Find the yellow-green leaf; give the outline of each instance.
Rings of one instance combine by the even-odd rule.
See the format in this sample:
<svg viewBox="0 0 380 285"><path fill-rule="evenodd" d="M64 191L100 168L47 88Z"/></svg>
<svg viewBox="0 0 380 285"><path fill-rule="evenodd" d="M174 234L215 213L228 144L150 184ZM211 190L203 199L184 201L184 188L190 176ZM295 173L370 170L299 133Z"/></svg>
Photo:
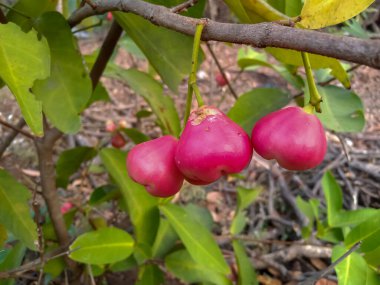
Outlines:
<svg viewBox="0 0 380 285"><path fill-rule="evenodd" d="M266 20L267 22L274 21L285 20L289 19L289 17L275 9L265 1L263 0L240 0L251 20L251 23L265 22Z"/></svg>
<svg viewBox="0 0 380 285"><path fill-rule="evenodd" d="M301 20L299 24L306 28L311 29L317 29L337 24L345 21L357 15L363 11L371 5L375 0L327 0L323 1L319 0L305 0L303 8L301 12Z"/></svg>
<svg viewBox="0 0 380 285"><path fill-rule="evenodd" d="M340 62L336 59L318 55L314 54L309 54L310 63L313 69L330 68L331 70L331 74L339 80L346 88L350 88L350 83L349 78L347 73ZM274 48L270 47L271 48L266 48L266 51L273 55L275 58L283 63L295 66L303 66L303 62L301 56L301 52L296 51L292 50L278 48Z"/></svg>

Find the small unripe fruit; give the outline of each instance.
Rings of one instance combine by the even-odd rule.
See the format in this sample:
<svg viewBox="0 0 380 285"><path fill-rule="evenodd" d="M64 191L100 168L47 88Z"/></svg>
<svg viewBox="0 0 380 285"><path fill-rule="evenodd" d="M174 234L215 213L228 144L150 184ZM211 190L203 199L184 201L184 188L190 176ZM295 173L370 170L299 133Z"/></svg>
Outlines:
<svg viewBox="0 0 380 285"><path fill-rule="evenodd" d="M111 12L108 12L106 16L107 21L112 21L113 20L113 16Z"/></svg>
<svg viewBox="0 0 380 285"><path fill-rule="evenodd" d="M280 166L289 170L305 170L313 168L320 164L323 160L327 149L327 143L325 133L322 124L316 115L307 113L305 110L299 107L288 107L272 113L260 119L255 125L252 131L252 143L255 151L264 158L269 160L274 159L278 162Z"/></svg>
<svg viewBox="0 0 380 285"><path fill-rule="evenodd" d="M191 113L191 114L179 141L176 152L175 158L177 166L184 176L186 180L193 184L200 185L205 185L214 182L223 175L242 171L250 162L252 155L252 147L249 137L241 127L235 123L219 110L213 107L204 106Z"/></svg>
<svg viewBox="0 0 380 285"><path fill-rule="evenodd" d="M74 207L72 203L68 202L64 202L66 203L63 203L60 210L62 214L64 214L68 212Z"/></svg>
<svg viewBox="0 0 380 285"><path fill-rule="evenodd" d="M215 79L217 83L218 86L223 87L226 85L227 85L227 81L223 75L222 73L217 73L215 77Z"/></svg>
<svg viewBox="0 0 380 285"><path fill-rule="evenodd" d="M117 127L115 123L111 120L107 120L105 124L105 128L107 132L112 133L116 131Z"/></svg>
<svg viewBox="0 0 380 285"><path fill-rule="evenodd" d="M144 185L146 189L151 195L161 197L169 197L179 192L183 183L184 177L177 168L174 159L175 150L177 146L178 140L172 136L167 135L159 138L136 145L129 153L127 157L127 167L128 173L133 180L138 183Z"/></svg>
<svg viewBox="0 0 380 285"><path fill-rule="evenodd" d="M125 146L126 142L123 136L118 132L116 132L112 138L111 141L112 146L116 148L123 148L121 147Z"/></svg>

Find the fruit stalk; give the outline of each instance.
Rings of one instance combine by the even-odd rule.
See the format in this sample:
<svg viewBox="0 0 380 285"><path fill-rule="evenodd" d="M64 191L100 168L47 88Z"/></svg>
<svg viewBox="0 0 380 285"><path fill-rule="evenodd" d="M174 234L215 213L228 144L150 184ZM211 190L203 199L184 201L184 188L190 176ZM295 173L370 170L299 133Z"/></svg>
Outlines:
<svg viewBox="0 0 380 285"><path fill-rule="evenodd" d="M196 76L198 60L199 52L200 45L202 32L204 27L204 23L199 23L196 27L196 31L194 37L193 49L192 54L192 61L191 72L189 78L188 85L188 89L186 105L186 109L184 119L184 123L185 125L190 115L192 98L193 91L194 91L199 107L203 106L204 105L203 100L200 94L198 86L196 84Z"/></svg>
<svg viewBox="0 0 380 285"><path fill-rule="evenodd" d="M315 83L309 58L308 53L304 52L301 52L303 62L307 78L308 86L310 94L310 97L309 104L313 106L318 113L321 113L320 103L322 102L322 99L319 93Z"/></svg>

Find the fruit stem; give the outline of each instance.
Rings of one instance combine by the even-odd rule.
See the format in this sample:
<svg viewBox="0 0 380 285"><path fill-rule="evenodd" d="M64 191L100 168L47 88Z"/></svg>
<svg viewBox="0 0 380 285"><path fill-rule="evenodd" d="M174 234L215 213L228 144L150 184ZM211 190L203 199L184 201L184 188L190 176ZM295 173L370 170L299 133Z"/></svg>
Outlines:
<svg viewBox="0 0 380 285"><path fill-rule="evenodd" d="M184 119L184 121L185 125L187 121L190 114L191 109L192 95L194 90L199 107L203 105L203 101L200 94L198 86L196 84L196 80L197 80L196 76L198 60L200 45L202 32L205 24L203 22L196 24L196 29L194 37L193 49L192 54L192 61L191 72L189 78L188 85L188 89L185 114Z"/></svg>
<svg viewBox="0 0 380 285"><path fill-rule="evenodd" d="M307 113L309 114L313 114L314 112L314 106L310 104L306 104L308 105L304 106L303 110Z"/></svg>
<svg viewBox="0 0 380 285"><path fill-rule="evenodd" d="M314 78L309 58L308 53L304 52L301 52L303 62L307 78L308 86L310 94L310 98L309 103L311 105L315 108L316 112L321 113L320 103L322 102L322 99L318 91Z"/></svg>

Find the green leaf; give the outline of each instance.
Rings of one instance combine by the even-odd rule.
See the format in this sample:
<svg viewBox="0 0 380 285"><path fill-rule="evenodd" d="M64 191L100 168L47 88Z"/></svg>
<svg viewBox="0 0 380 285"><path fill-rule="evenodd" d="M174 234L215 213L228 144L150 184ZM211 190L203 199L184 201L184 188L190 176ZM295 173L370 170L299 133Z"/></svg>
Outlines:
<svg viewBox="0 0 380 285"><path fill-rule="evenodd" d="M152 247L152 256L155 258L161 258L165 256L174 246L177 240L178 240L178 236L167 220L161 217L160 218L159 225L156 237L154 243Z"/></svg>
<svg viewBox="0 0 380 285"><path fill-rule="evenodd" d="M238 66L242 69L250 68L260 66L268 67L277 72L286 80L296 88L300 89L304 87L303 79L299 76L290 72L285 66L271 64L267 61L267 57L265 53L257 52L251 48L249 49L239 49L238 58Z"/></svg>
<svg viewBox="0 0 380 285"><path fill-rule="evenodd" d="M87 103L86 107L88 107L94 103L100 101L106 102L110 102L111 100L108 93L106 89L101 82L98 82L98 83L89 100Z"/></svg>
<svg viewBox="0 0 380 285"><path fill-rule="evenodd" d="M241 23L254 23L246 11L240 0L224 0L224 1L232 12L237 16Z"/></svg>
<svg viewBox="0 0 380 285"><path fill-rule="evenodd" d="M139 273L138 279L135 285L159 285L164 284L164 277L163 273L159 268L157 265L152 264L148 264L141 267Z"/></svg>
<svg viewBox="0 0 380 285"><path fill-rule="evenodd" d="M242 4L246 12L249 16L251 20L251 23L265 22L269 22L283 20L288 20L289 18L284 14L274 8L264 0L239 0Z"/></svg>
<svg viewBox="0 0 380 285"><path fill-rule="evenodd" d="M173 92L176 92L179 84L185 76L189 75L191 68L191 59L193 39L191 37L160 27L156 26L139 16L120 12L116 12L114 13L115 18L118 22L146 56L150 63Z"/></svg>
<svg viewBox="0 0 380 285"><path fill-rule="evenodd" d="M314 54L309 54L309 57L312 69L316 69L327 68L331 69L331 74L341 82L346 88L350 88L350 83L349 78L347 73L340 62L336 59L318 55ZM279 61L286 64L297 66L303 66L303 60L302 62L301 52L296 51L287 49L275 48L269 47L264 49L271 54Z"/></svg>
<svg viewBox="0 0 380 285"><path fill-rule="evenodd" d="M257 285L258 283L255 271L252 265L252 262L247 255L244 247L242 243L238 240L234 240L232 243L233 248L238 267L238 285Z"/></svg>
<svg viewBox="0 0 380 285"><path fill-rule="evenodd" d="M301 12L301 20L299 24L306 28L311 29L318 29L329 26L341 23L357 15L369 7L375 0L349 0L351 1L341 0L322 1L318 0L305 0L303 8Z"/></svg>
<svg viewBox="0 0 380 285"><path fill-rule="evenodd" d="M70 253L70 258L76 261L89 264L97 264L97 265L113 263L125 259L133 253L134 242L131 236L123 230L112 227L109 228L102 228L96 231L83 234L76 239L70 247L73 252Z"/></svg>
<svg viewBox="0 0 380 285"><path fill-rule="evenodd" d="M171 204L161 205L160 208L161 212L166 216L169 222L179 236L195 262L208 268L224 274L229 274L230 270L220 250L211 234L206 228L183 209L178 206Z"/></svg>
<svg viewBox="0 0 380 285"><path fill-rule="evenodd" d="M196 2L196 4L183 12L181 12L181 14L189 17L198 18L202 17L205 7L206 2L205 0L201 0ZM183 1L181 0L147 0L147 2L150 2L155 4L164 6L170 8L178 5L183 3Z"/></svg>
<svg viewBox="0 0 380 285"><path fill-rule="evenodd" d="M31 197L30 191L23 185L16 181L13 177L3 170L0 170L0 223L13 233L15 237L25 244L29 248L33 250L36 248L35 243L38 240L36 226L29 213L28 201Z"/></svg>
<svg viewBox="0 0 380 285"><path fill-rule="evenodd" d="M183 208L187 213L189 215L211 232L212 226L213 228L214 222L212 216L210 212L207 208L199 206L195 204L188 204L183 207Z"/></svg>
<svg viewBox="0 0 380 285"><path fill-rule="evenodd" d="M17 243L10 251L5 258L5 259L0 265L0 272L3 272L14 269L20 266L25 254L26 250L25 246L21 243ZM15 279L3 279L5 280L0 280L0 285L14 285L16 281Z"/></svg>
<svg viewBox="0 0 380 285"><path fill-rule="evenodd" d="M71 29L65 18L59 12L49 12L44 14L38 19L36 23L38 31L43 34L46 38L49 44L51 56L51 75L47 79L36 82L33 89L38 99L42 100L44 113L54 126L65 133L74 133L78 131L81 125L79 113L86 107L92 93L92 84L84 65L80 53L75 44L75 39L72 34Z"/></svg>
<svg viewBox="0 0 380 285"><path fill-rule="evenodd" d="M0 248L2 248L4 244L8 237L8 235L5 227L1 224L0 225Z"/></svg>
<svg viewBox="0 0 380 285"><path fill-rule="evenodd" d="M50 59L48 43L45 39L39 41L36 32L32 31L27 34L21 31L19 27L12 23L0 25L0 76L7 85L15 97L19 105L25 121L34 133L39 136L43 136L42 111L42 105L29 90L36 79L44 79L49 75L50 67Z"/></svg>
<svg viewBox="0 0 380 285"><path fill-rule="evenodd" d="M254 125L259 119L268 114L285 106L289 103L290 99L287 94L283 93L282 90L273 88L256 88L240 96L228 113L228 115L231 119L242 127L246 132L250 134Z"/></svg>
<svg viewBox="0 0 380 285"><path fill-rule="evenodd" d="M365 125L364 109L363 104L359 96L353 92L336 86L318 86L319 92L323 99L323 103L321 104L322 112L316 114L326 128L339 132L359 132L363 130ZM305 98L310 95L305 94Z"/></svg>
<svg viewBox="0 0 380 285"><path fill-rule="evenodd" d="M239 186L237 188L237 211L242 211L244 210L252 204L259 196L263 190L263 189L259 187L257 188L246 188Z"/></svg>
<svg viewBox="0 0 380 285"><path fill-rule="evenodd" d="M122 131L136 144L137 144L148 141L151 139L149 137L138 130L134 128L123 128Z"/></svg>
<svg viewBox="0 0 380 285"><path fill-rule="evenodd" d="M125 81L134 91L145 99L151 107L158 119L159 123L165 134L171 134L178 137L181 130L179 118L172 98L163 94L163 89L162 85L147 74L134 69L123 70L120 68L114 65L112 69L106 73L109 76Z"/></svg>
<svg viewBox="0 0 380 285"><path fill-rule="evenodd" d="M48 11L55 11L58 1L59 0L40 0L36 1L30 0L20 0L11 8L14 8L7 13L7 18L9 21L14 23L21 27L25 31L29 31L33 26L35 19L45 12ZM20 14L20 12L30 17L30 19Z"/></svg>
<svg viewBox="0 0 380 285"><path fill-rule="evenodd" d="M89 205L91 206L95 206L113 199L117 197L120 193L118 189L113 185L102 185L104 186L97 187L92 193L89 200Z"/></svg>
<svg viewBox="0 0 380 285"><path fill-rule="evenodd" d="M342 209L343 203L343 198L342 191L339 185L333 176L330 172L326 172L322 179L322 188L326 199L327 205L327 217L328 223L330 227L341 227L350 225L354 225L362 222L369 218L378 212L378 210L368 208L364 209L360 209L351 211L346 211Z"/></svg>
<svg viewBox="0 0 380 285"><path fill-rule="evenodd" d="M107 148L100 151L100 156L108 172L112 177L120 188L125 202L127 205L129 214L132 222L135 228L136 240L140 243L152 244L154 241L158 226L159 212L157 207L158 199L150 195L143 186L132 181L127 172L125 161L126 157L125 153L119 150L111 148Z"/></svg>
<svg viewBox="0 0 380 285"><path fill-rule="evenodd" d="M377 248L369 252L366 252L364 256L365 259L367 263L375 267L376 267L380 266L380 246L377 247ZM378 284L380 283L375 283Z"/></svg>
<svg viewBox="0 0 380 285"><path fill-rule="evenodd" d="M245 226L247 221L246 214L244 211L237 211L233 219L230 227L230 231L232 235L236 235L242 232Z"/></svg>
<svg viewBox="0 0 380 285"><path fill-rule="evenodd" d="M380 228L377 228L377 231L376 231L372 234L363 240L361 247L361 251L364 252L368 252L376 249L380 247L380 242L379 244L380 236Z"/></svg>
<svg viewBox="0 0 380 285"><path fill-rule="evenodd" d="M62 152L59 157L56 166L56 172L57 176L56 181L58 187L66 188L69 181L70 176L76 172L80 167L81 164L94 158L97 154L97 149L90 147L75 147L77 148L70 149Z"/></svg>
<svg viewBox="0 0 380 285"><path fill-rule="evenodd" d="M373 274L363 258L359 253L353 252L340 263L335 267L337 273L338 281L339 285L355 285L360 284L375 285L379 285L377 277L374 278ZM338 245L333 248L332 257L333 262L343 255L348 249Z"/></svg>
<svg viewBox="0 0 380 285"><path fill-rule="evenodd" d="M286 1L285 10L285 14L290 17L295 17L299 15L302 9L302 0L284 0Z"/></svg>
<svg viewBox="0 0 380 285"><path fill-rule="evenodd" d="M222 285L232 285L232 283L227 277L196 262L193 259L189 252L185 250L178 250L169 255L165 259L165 265L168 270L178 278L182 280L187 283L191 283L210 282L213 284Z"/></svg>
<svg viewBox="0 0 380 285"><path fill-rule="evenodd" d="M367 251L371 249L369 244L367 244L363 247L364 244L367 239L373 237L371 236L375 235L379 236L380 232L380 228L373 225L380 225L380 212L376 213L378 214L375 214L369 219L358 225L354 228L352 229L348 235L345 240L345 243L346 247L350 247L356 243L360 241L364 241L362 246L361 247L362 251ZM379 241L378 239L377 242L377 246L380 246Z"/></svg>

